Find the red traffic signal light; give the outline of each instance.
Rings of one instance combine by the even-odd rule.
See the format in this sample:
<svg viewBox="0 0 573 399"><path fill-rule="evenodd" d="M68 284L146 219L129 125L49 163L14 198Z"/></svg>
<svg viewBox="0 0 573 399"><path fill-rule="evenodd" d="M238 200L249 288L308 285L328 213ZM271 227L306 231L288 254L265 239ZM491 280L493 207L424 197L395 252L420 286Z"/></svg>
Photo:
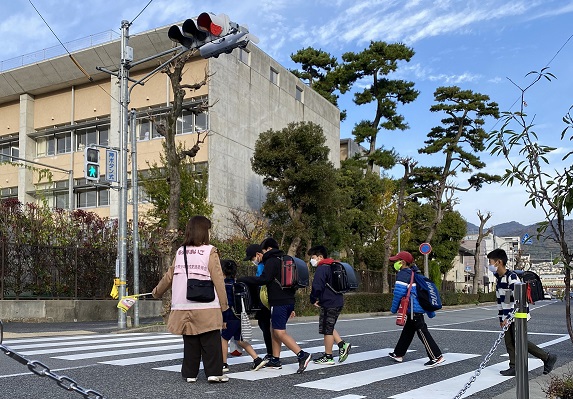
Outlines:
<svg viewBox="0 0 573 399"><path fill-rule="evenodd" d="M198 29L202 31L207 32L212 35L217 37L224 36L229 33L230 27L230 22L229 17L225 14L221 14L217 15L210 13L204 12L199 15L197 19L197 25Z"/></svg>

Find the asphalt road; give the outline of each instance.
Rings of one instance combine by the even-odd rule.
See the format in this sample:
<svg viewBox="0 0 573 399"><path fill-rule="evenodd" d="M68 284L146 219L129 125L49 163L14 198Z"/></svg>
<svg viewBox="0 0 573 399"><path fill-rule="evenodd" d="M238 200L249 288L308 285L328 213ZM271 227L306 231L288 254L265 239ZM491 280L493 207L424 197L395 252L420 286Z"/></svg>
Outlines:
<svg viewBox="0 0 573 399"><path fill-rule="evenodd" d="M3 343L28 359L40 361L56 374L69 376L85 389L94 389L109 399L156 398L300 398L353 399L367 398L424 399L453 398L472 376L499 336L499 327L495 305L441 310L437 317L428 321L433 336L447 359L442 365L429 369L422 365L428 359L419 340L415 338L403 363L396 363L387 356L397 341L400 331L394 322L395 316L352 316L338 320L337 329L353 347L348 360L340 365L330 366L311 365L302 375L295 374L296 362L291 352L284 348L283 370L249 371L250 359L245 355L230 359L230 382L223 384L208 384L201 372L197 383L189 384L182 381L179 373L181 349L181 338L166 333L114 334L116 323L33 324L9 323L4 326L4 332L35 333L33 337L5 339ZM557 367L573 361L573 353L565 325L565 305L559 301L542 301L531 307L532 317L528 324L529 340L559 355ZM8 398L82 398L81 394L66 391L48 378L35 376L23 365L6 356L0 356L0 396ZM515 378L499 376L499 370L508 367L503 340L489 362L464 397L489 399L515 386ZM288 332L307 350L321 352L322 337L318 335L316 318L295 319L288 324ZM530 379L542 374L542 363L530 358ZM255 349L262 346L260 331L254 327Z"/></svg>

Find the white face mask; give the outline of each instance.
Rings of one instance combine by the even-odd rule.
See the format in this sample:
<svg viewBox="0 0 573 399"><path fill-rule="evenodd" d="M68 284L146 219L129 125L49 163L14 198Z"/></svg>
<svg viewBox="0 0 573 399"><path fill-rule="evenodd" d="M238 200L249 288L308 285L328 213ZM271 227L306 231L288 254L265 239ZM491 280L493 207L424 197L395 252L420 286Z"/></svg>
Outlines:
<svg viewBox="0 0 573 399"><path fill-rule="evenodd" d="M488 268L492 273L496 273L497 271L497 267L494 265L490 264L489 263Z"/></svg>
<svg viewBox="0 0 573 399"><path fill-rule="evenodd" d="M318 263L318 260L314 258L311 258L310 261L310 263L312 267L316 267Z"/></svg>

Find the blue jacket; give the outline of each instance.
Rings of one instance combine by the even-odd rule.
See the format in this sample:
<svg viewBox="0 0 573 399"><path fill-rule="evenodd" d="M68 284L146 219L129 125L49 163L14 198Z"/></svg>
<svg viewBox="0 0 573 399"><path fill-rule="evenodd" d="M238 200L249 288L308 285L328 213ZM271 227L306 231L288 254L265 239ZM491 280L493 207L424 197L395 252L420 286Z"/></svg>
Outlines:
<svg viewBox="0 0 573 399"><path fill-rule="evenodd" d="M343 307L344 303L344 299L343 294L336 293L326 285L332 283L332 276L330 268L330 264L335 260L328 258L321 261L318 265L314 275L310 297L310 301L313 305L317 300L322 308L332 308Z"/></svg>
<svg viewBox="0 0 573 399"><path fill-rule="evenodd" d="M394 289L391 310L392 313L397 313L401 299L407 295L408 287L410 284L410 280L413 272L420 273L420 271L416 265L412 265L411 267L402 269L397 273L396 282ZM414 313L424 314L425 313L431 318L435 317L435 312L428 312L423 309L418 302L417 295L416 285L414 280L410 293L410 298L408 310L410 314L412 304Z"/></svg>

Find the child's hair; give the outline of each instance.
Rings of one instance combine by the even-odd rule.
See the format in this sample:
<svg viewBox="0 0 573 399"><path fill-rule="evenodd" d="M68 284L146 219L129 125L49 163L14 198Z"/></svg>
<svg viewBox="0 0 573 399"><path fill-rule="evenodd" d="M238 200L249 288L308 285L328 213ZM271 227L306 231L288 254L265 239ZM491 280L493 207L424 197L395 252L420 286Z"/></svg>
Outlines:
<svg viewBox="0 0 573 399"><path fill-rule="evenodd" d="M317 256L321 255L324 259L328 258L328 253L326 247L325 247L321 245L317 245L310 248L307 253L311 257L315 255Z"/></svg>
<svg viewBox="0 0 573 399"><path fill-rule="evenodd" d="M235 278L237 271L237 265L235 261L228 259L222 259L221 262L222 270L224 275L229 278Z"/></svg>
<svg viewBox="0 0 573 399"><path fill-rule="evenodd" d="M507 264L508 258L506 253L504 249L497 248L488 253L487 256L488 259L501 260L503 265L505 266Z"/></svg>

